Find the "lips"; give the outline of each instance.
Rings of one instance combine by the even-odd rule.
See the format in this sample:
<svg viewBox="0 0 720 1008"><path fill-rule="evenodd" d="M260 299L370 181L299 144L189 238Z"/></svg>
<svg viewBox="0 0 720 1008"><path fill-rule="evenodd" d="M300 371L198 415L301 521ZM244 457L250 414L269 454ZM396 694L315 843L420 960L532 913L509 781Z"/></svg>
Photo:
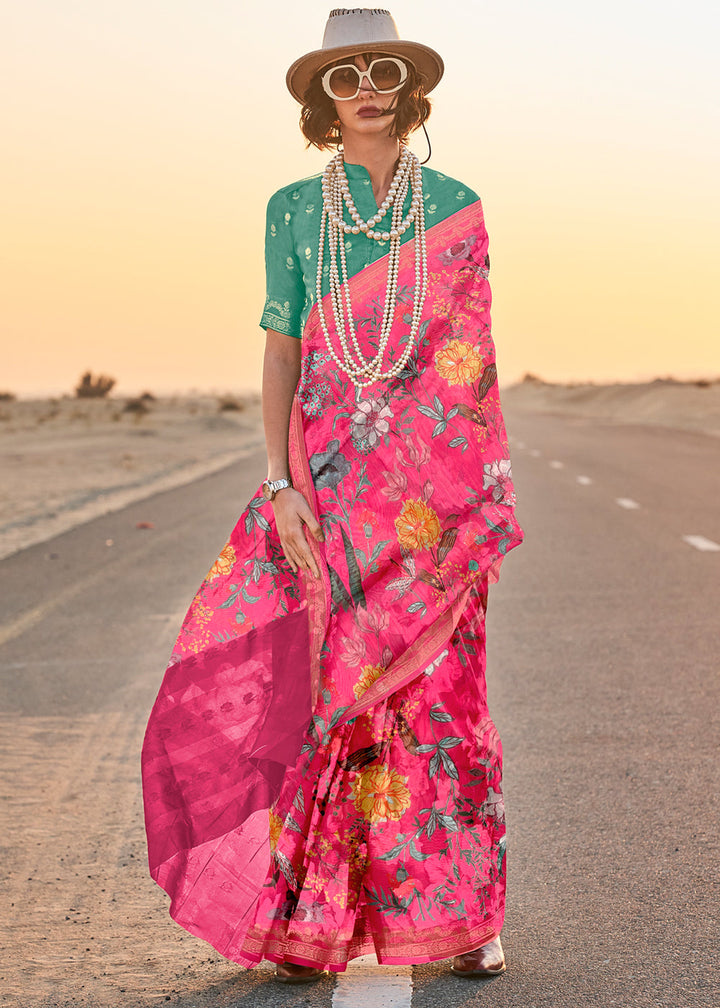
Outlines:
<svg viewBox="0 0 720 1008"><path fill-rule="evenodd" d="M381 115L381 109L375 106L362 106L357 112L358 117L367 118L376 117Z"/></svg>

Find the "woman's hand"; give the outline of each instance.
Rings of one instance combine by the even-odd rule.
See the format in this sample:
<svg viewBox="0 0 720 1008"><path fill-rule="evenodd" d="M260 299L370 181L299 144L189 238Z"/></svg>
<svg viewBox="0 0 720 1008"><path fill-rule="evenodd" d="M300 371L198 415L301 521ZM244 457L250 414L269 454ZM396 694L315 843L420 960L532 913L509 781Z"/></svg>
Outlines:
<svg viewBox="0 0 720 1008"><path fill-rule="evenodd" d="M324 540L323 531L313 512L302 494L293 488L286 488L277 492L273 502L273 507L277 529L284 554L292 570L296 573L300 570L310 571L316 579L321 575L317 563L309 545L304 528L320 543Z"/></svg>

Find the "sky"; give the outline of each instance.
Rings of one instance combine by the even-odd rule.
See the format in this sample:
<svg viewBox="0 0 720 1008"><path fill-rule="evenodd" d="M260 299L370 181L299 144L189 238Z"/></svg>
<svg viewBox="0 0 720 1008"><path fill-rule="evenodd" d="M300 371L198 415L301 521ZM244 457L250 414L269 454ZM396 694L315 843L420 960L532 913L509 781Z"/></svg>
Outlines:
<svg viewBox="0 0 720 1008"><path fill-rule="evenodd" d="M3 80L0 238L2 362L0 388L22 395L70 392L85 369L114 375L119 393L258 389L264 336L258 325L264 299L264 219L266 202L277 188L323 169L330 155L306 149L297 124L299 108L284 86L285 71L297 57L319 47L330 5L312 0L253 3L225 0L25 0L5 7L0 56ZM708 2L525 2L394 0L390 7L402 37L431 45L445 58L446 76L433 94L431 166L461 180L482 197L491 243L494 333L502 384L530 372L552 381L633 381L668 375L684 378L720 375L720 133L717 40L720 35L720 5ZM421 133L410 143L422 159L427 150Z"/></svg>

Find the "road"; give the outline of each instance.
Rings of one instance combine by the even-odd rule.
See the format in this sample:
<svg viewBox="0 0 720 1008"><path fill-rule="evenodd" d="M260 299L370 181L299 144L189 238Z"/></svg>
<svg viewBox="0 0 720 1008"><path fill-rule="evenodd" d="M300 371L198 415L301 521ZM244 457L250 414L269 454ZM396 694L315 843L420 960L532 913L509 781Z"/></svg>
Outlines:
<svg viewBox="0 0 720 1008"><path fill-rule="evenodd" d="M716 1008L720 1001L718 738L720 703L717 612L720 581L719 441L693 433L511 413L508 418L525 544L509 557L489 605L489 681L491 709L504 740L509 828L509 904L504 939L510 968L504 976L480 983L451 977L445 963L399 969L356 963L344 977L290 990L274 985L265 969L245 973L175 926L166 915L166 896L147 878L139 789L139 752L144 724L184 609L261 476L263 461L258 453L237 466L89 523L0 562L2 703L3 887L9 906L0 916L0 985L7 1003L28 1008L142 1008L165 1003L185 1008L302 1005L330 1008L466 1008L558 1008L597 1005Z"/></svg>

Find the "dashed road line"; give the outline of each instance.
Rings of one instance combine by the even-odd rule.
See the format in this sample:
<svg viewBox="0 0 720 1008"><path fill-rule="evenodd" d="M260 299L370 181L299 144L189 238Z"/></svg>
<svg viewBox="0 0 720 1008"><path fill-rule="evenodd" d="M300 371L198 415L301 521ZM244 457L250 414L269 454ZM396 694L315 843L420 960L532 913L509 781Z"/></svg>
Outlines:
<svg viewBox="0 0 720 1008"><path fill-rule="evenodd" d="M709 552L720 552L720 544L701 535L685 535L681 538L689 545L700 551Z"/></svg>
<svg viewBox="0 0 720 1008"><path fill-rule="evenodd" d="M564 462L557 460L552 460L548 463L550 467L557 470L564 468Z"/></svg>
<svg viewBox="0 0 720 1008"><path fill-rule="evenodd" d="M531 449L530 448L529 453L532 457L538 457L542 454L541 453L538 449Z"/></svg>
<svg viewBox="0 0 720 1008"><path fill-rule="evenodd" d="M640 504L632 499L623 497L619 497L621 498L616 498L615 502L621 507L628 510L640 509Z"/></svg>
<svg viewBox="0 0 720 1008"><path fill-rule="evenodd" d="M374 1008L381 1005L385 1008L412 1008L412 966L401 966L385 967L381 973L377 968L377 958L373 955L367 955L354 960L350 963L346 972L338 975L332 998L332 1008Z"/></svg>
<svg viewBox="0 0 720 1008"><path fill-rule="evenodd" d="M589 476L583 475L578 475L576 478L577 483L583 486L588 486L592 484L593 480Z"/></svg>

